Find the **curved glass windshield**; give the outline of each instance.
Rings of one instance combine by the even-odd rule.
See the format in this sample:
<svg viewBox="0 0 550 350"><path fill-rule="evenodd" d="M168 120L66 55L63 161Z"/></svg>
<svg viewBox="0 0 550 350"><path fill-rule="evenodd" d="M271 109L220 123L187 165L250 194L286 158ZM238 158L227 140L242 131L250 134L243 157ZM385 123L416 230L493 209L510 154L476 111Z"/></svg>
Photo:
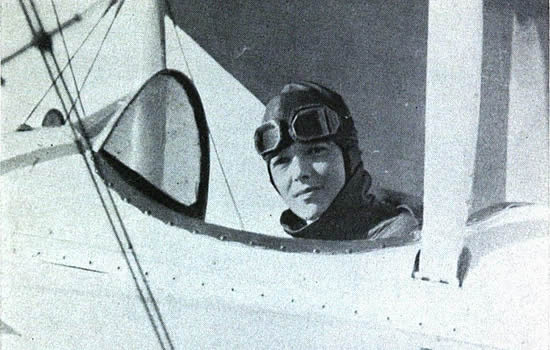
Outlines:
<svg viewBox="0 0 550 350"><path fill-rule="evenodd" d="M120 115L116 124L103 146L104 150L130 169L140 175L153 185L178 202L189 206L195 203L197 199L201 177L201 150L198 127L196 122L194 109L184 88L172 75L162 74L153 77L145 84Z"/></svg>

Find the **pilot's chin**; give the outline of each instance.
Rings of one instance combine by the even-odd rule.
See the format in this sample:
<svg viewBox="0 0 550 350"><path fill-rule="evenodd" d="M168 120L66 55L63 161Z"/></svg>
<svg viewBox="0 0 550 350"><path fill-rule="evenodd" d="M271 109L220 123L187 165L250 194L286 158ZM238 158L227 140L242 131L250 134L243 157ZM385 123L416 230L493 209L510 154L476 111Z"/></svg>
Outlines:
<svg viewBox="0 0 550 350"><path fill-rule="evenodd" d="M322 213L317 205L313 204L308 204L294 211L295 214L304 220L308 222L314 221L318 219L321 215Z"/></svg>

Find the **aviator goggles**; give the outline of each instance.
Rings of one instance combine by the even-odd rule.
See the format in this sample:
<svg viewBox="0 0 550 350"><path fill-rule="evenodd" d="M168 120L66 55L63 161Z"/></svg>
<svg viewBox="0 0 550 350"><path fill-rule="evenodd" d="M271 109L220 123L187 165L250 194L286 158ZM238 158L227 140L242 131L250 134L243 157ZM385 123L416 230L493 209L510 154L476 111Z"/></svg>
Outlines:
<svg viewBox="0 0 550 350"><path fill-rule="evenodd" d="M295 141L304 142L312 141L330 136L336 135L340 126L340 118L335 111L326 106L314 106L300 109L294 115L288 128L284 128L287 124L283 123L279 120L271 120L261 125L255 132L255 146L258 153L263 156L291 143L291 139Z"/></svg>

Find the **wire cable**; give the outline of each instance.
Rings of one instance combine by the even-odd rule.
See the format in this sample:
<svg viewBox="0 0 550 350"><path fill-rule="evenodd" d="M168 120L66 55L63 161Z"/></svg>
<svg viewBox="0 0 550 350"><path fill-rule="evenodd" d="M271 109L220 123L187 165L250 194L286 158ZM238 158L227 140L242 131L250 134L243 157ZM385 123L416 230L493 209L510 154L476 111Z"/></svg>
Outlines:
<svg viewBox="0 0 550 350"><path fill-rule="evenodd" d="M166 8L166 12L172 24L173 29L177 39L178 45L182 54L187 70L187 71L192 82L194 81L193 76L191 71L187 60L186 57L180 37L175 24L174 17L172 9L168 0L164 0L164 3Z"/></svg>
<svg viewBox="0 0 550 350"><path fill-rule="evenodd" d="M208 133L213 146L214 151L222 173L223 178L227 188L234 208L239 221L240 227L243 230L245 230L244 222L242 218L241 214L238 208L236 200L230 185L218 151L215 143L213 135L208 128ZM176 27L172 10L168 1L165 0L166 5L168 14L172 22L179 46L191 80L194 84L193 76L181 42L179 33Z"/></svg>
<svg viewBox="0 0 550 350"><path fill-rule="evenodd" d="M76 89L77 99L80 103L80 106L83 114L86 115L86 113L82 101L75 73L74 72L72 64L70 60L70 55L65 36L63 32L61 23L57 9L55 5L54 0L50 0L53 10L55 15L56 21L63 44L67 57L70 71L72 76L75 89Z"/></svg>
<svg viewBox="0 0 550 350"><path fill-rule="evenodd" d="M145 308L149 319L162 349L168 348L173 349L174 347L156 301L140 264L136 253L133 249L132 243L110 189L106 185L106 192L110 203L120 226L128 247L131 253L132 259L127 255L126 249L120 236L105 200L100 190L98 182L95 178L90 164L86 156L85 150L79 140L78 134L72 122L68 118L68 123L75 139L78 149L84 160L87 169L103 207L116 239L132 276L141 301ZM107 36L115 20L119 13L124 1L120 2L114 17L86 76L87 78L91 72ZM82 131L82 138L86 144L86 147L91 150L91 142L85 131L82 121L77 111L76 114L77 121ZM166 345L159 329L155 321L155 316L157 317L165 337L168 344ZM143 283L148 294L146 299L144 291L140 285L140 279L138 279L137 274L141 276L141 283ZM96 161L94 153L91 151L90 156L95 164ZM150 308L147 299L153 304L154 312ZM137 267L137 273L134 270L133 264ZM74 107L77 101L73 101L72 106ZM55 10L55 6L52 0L52 4Z"/></svg>
<svg viewBox="0 0 550 350"><path fill-rule="evenodd" d="M112 28L121 8L124 3L124 0L120 2L118 6L106 32L105 33L93 59L91 64L80 86L80 91L82 91L95 65L108 36ZM65 120L68 120L70 114L76 105L76 100L71 106L66 116Z"/></svg>
<svg viewBox="0 0 550 350"><path fill-rule="evenodd" d="M28 0L30 4L35 17L39 27L40 33L46 33L45 28L42 22L40 15L36 6L34 0ZM59 63L55 54L53 50L53 42L49 48L45 51L49 53L55 69L58 75L61 71ZM74 101L74 99L66 81L63 75L61 74L60 80L64 90L63 90L67 96L70 102ZM50 74L50 78L53 79L53 74ZM60 26L59 28L60 32L62 30ZM50 40L51 43L51 37Z"/></svg>
<svg viewBox="0 0 550 350"><path fill-rule="evenodd" d="M170 16L169 16L171 20L173 29L177 39L178 45L182 54L189 76L192 82L194 79L187 59L185 53L185 51L182 44L179 33L176 26L170 9L169 4L168 3L168 7Z"/></svg>
<svg viewBox="0 0 550 350"><path fill-rule="evenodd" d="M218 163L219 163L220 167L225 183L227 187L234 207L242 230L246 230L245 229L244 223L239 210L234 196L230 186L224 169L215 143L214 140L212 133L208 130L209 135L215 152Z"/></svg>
<svg viewBox="0 0 550 350"><path fill-rule="evenodd" d="M34 27L33 23L25 4L23 0L18 1L27 21L29 28L34 38L38 38L39 34ZM51 80L53 81L54 77L53 73L46 56L42 48L39 48L39 52L46 67L46 69ZM63 109L65 113L67 113L67 109L65 104L64 99L56 83L54 87ZM41 28L41 23L39 20L39 25ZM60 78L63 80L63 77Z"/></svg>
<svg viewBox="0 0 550 350"><path fill-rule="evenodd" d="M59 74L55 78L50 85L43 94L39 100L34 106L25 118L23 123L27 123L30 118L46 97L51 89L55 86L57 82L61 75L69 65L69 64L79 52L85 44L89 39L98 26L105 17L116 1L112 1L88 33L65 65Z"/></svg>

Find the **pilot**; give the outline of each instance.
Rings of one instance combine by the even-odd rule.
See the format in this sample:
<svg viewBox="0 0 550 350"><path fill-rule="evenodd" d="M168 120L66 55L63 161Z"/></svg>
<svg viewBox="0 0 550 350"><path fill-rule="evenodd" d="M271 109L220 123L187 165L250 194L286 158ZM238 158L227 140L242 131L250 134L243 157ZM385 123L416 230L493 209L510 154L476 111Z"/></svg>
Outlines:
<svg viewBox="0 0 550 350"><path fill-rule="evenodd" d="M297 238L332 240L378 239L395 237L408 238L419 224L412 211L407 206L395 206L379 200L369 191L371 187L371 176L364 168L358 143L357 132L349 110L340 95L320 85L310 82L298 82L285 85L279 94L268 102L262 124L255 132L255 148L266 162L271 183L289 208L281 214L280 222L286 233Z"/></svg>

